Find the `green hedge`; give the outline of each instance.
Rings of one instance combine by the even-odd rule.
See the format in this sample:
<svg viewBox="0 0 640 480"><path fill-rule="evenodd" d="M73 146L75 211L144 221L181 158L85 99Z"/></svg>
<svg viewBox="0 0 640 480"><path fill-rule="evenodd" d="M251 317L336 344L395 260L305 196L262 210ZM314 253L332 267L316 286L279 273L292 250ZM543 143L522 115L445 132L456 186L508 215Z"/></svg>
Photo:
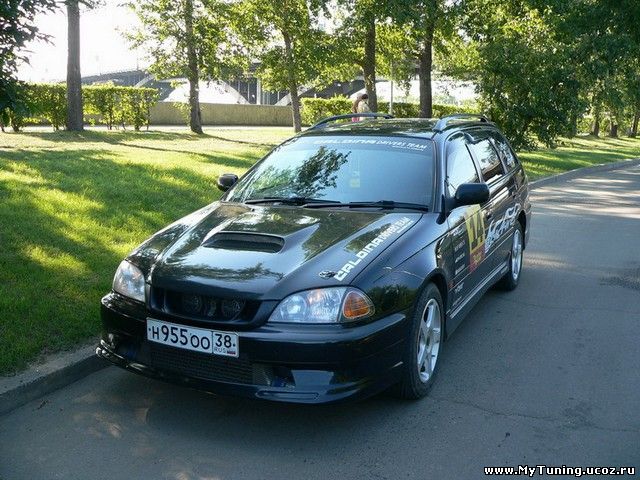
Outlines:
<svg viewBox="0 0 640 480"><path fill-rule="evenodd" d="M335 115L350 113L352 106L352 101L346 97L334 97L329 99L315 98L302 98L302 120L304 124L311 125L324 118ZM394 102L394 116L401 118L414 118L419 117L420 105L411 103ZM433 104L433 111L434 117L440 117L457 113L478 113L471 109L454 105ZM378 112L388 112L389 106L389 102L378 102Z"/></svg>
<svg viewBox="0 0 640 480"><path fill-rule="evenodd" d="M105 124L110 130L115 126L132 126L137 130L149 123L149 115L151 106L157 102L158 94L156 89L149 88L125 87L110 85L100 85L98 86L83 86L83 108L86 122L93 124ZM66 117L66 84L43 84L21 83L18 91L19 107L6 113L14 130L18 130L26 124L50 124L56 131L65 125Z"/></svg>
<svg viewBox="0 0 640 480"><path fill-rule="evenodd" d="M97 116L99 122L108 126L109 130L116 125L132 125L137 131L144 125L148 126L150 109L158 100L157 89L133 87L124 87L109 85L103 86L91 86L83 87L83 94L85 101L84 109L86 114Z"/></svg>

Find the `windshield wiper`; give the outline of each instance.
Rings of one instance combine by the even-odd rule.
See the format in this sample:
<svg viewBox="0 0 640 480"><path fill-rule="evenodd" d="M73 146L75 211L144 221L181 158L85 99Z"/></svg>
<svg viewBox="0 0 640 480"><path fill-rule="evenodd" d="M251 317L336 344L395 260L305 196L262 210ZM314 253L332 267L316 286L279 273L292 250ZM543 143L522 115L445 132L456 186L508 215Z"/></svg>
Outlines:
<svg viewBox="0 0 640 480"><path fill-rule="evenodd" d="M371 208L394 209L409 209L423 211L429 211L429 207L425 205L413 203L390 201L392 200L382 200L380 201L356 202L341 203L343 202L334 202L310 203L302 206L309 208L325 208L334 207L357 208Z"/></svg>
<svg viewBox="0 0 640 480"><path fill-rule="evenodd" d="M333 205L340 204L340 202L336 201L312 198L300 196L282 197L277 197L266 197L246 200L242 203L249 204L276 203L280 203L288 205L295 205L322 204Z"/></svg>

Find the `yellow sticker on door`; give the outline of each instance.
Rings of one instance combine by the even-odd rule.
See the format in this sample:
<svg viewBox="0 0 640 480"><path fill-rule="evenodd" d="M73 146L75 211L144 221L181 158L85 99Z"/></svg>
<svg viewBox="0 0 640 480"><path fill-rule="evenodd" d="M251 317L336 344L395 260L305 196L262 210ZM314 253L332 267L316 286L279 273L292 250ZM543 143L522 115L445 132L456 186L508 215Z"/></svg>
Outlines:
<svg viewBox="0 0 640 480"><path fill-rule="evenodd" d="M470 272L474 271L484 258L485 254L484 243L485 245L485 232L484 219L480 207L477 205L473 205L465 214L465 219L469 242L469 270Z"/></svg>

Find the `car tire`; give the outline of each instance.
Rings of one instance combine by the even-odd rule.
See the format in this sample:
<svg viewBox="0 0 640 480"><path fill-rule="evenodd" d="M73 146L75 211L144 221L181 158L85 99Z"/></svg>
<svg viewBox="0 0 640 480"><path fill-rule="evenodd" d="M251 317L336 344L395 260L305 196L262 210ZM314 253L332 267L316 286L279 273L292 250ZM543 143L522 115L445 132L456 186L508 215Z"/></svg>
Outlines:
<svg viewBox="0 0 640 480"><path fill-rule="evenodd" d="M498 283L497 285L501 290L511 291L515 289L518 285L521 277L523 264L524 236L521 222L516 222L512 239L511 248L508 263L509 269Z"/></svg>
<svg viewBox="0 0 640 480"><path fill-rule="evenodd" d="M404 370L402 378L395 388L396 395L404 399L417 399L425 396L433 384L439 365L438 359L442 352L444 325L444 311L442 297L438 288L433 283L429 283L422 293L417 303L411 318L411 327L406 345L403 364Z"/></svg>

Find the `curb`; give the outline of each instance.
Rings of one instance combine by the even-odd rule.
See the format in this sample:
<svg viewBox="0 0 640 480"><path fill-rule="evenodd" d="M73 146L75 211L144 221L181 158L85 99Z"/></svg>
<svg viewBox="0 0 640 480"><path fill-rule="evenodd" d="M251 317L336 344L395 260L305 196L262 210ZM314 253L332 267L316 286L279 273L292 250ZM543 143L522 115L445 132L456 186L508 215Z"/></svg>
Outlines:
<svg viewBox="0 0 640 480"><path fill-rule="evenodd" d="M90 344L87 344L79 349L54 355L46 359L45 363L31 367L26 371L10 377L0 377L0 415L3 415L33 400L37 399L74 382L109 365L106 361L96 356L95 351L97 339Z"/></svg>
<svg viewBox="0 0 640 480"><path fill-rule="evenodd" d="M55 355L47 359L46 363L31 368L25 372L12 377L0 377L0 415L3 415L31 401L53 392L104 368L110 364L106 361L96 356L95 349L98 341L94 342L74 351ZM582 177L588 174L625 168L640 165L640 158L576 169L571 171L533 181L529 185L532 190L563 181Z"/></svg>
<svg viewBox="0 0 640 480"><path fill-rule="evenodd" d="M582 177L589 174L626 168L640 165L640 158L625 160L617 162L602 164L590 167L585 167L576 169L552 176L529 182L529 189L535 189L539 188L562 181L569 180Z"/></svg>

